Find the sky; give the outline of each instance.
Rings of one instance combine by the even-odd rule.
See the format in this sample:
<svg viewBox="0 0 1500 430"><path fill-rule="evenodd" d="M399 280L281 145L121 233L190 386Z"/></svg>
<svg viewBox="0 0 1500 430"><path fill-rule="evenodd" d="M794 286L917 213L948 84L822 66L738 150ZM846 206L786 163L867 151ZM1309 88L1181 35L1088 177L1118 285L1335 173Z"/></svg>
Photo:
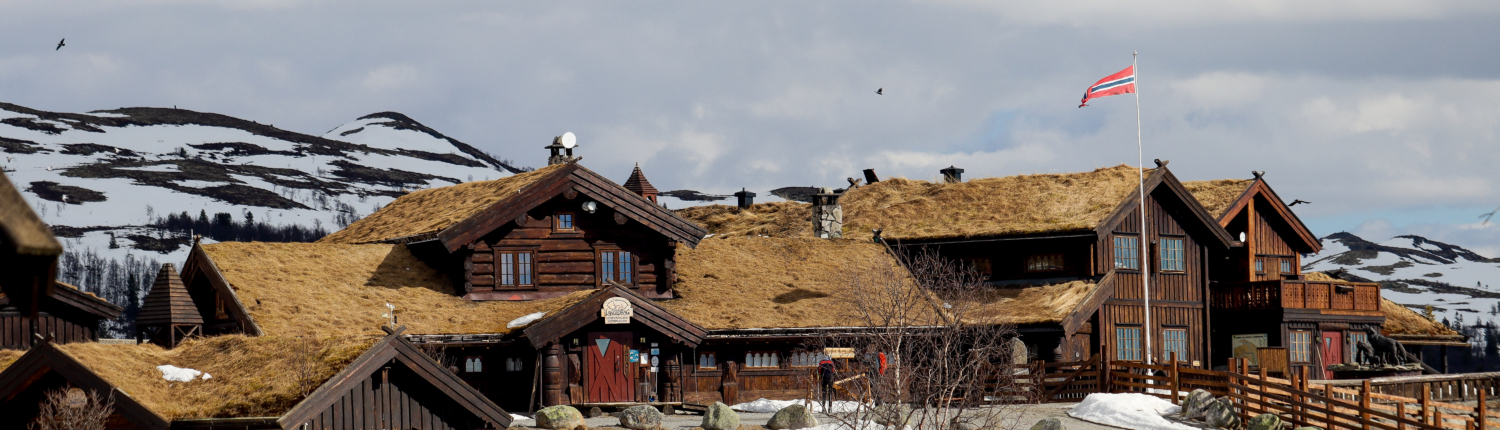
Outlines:
<svg viewBox="0 0 1500 430"><path fill-rule="evenodd" d="M1500 256L1500 228L1478 217L1500 206L1500 54L1499 3L1491 1L1049 1L1045 2L929 1L583 2L226 0L222 1L131 0L42 2L0 1L0 101L49 111L78 112L136 106L172 107L225 114L316 136L368 113L398 111L446 134L522 165L543 166L552 136L574 131L586 166L622 182L637 162L657 188L726 194L743 188L759 192L793 184L841 187L867 167L884 177L932 179L949 164L966 169L965 178L1076 171L1137 162L1135 97L1115 95L1077 108L1086 87L1128 66L1139 51L1140 129L1145 161L1166 159L1180 180L1247 178L1258 169L1283 198L1311 201L1294 209L1318 236L1346 230L1378 242L1403 233L1466 246L1488 256Z"/></svg>

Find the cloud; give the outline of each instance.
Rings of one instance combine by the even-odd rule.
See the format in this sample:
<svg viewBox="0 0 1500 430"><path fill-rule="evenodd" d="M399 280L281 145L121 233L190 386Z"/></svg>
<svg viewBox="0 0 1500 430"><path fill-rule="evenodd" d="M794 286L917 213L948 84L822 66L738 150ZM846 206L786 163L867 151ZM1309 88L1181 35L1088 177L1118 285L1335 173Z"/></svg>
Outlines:
<svg viewBox="0 0 1500 430"><path fill-rule="evenodd" d="M1248 22L1267 23L1317 23L1359 21L1436 20L1471 13L1493 13L1500 7L1492 1L1437 1L1393 0L1379 1L1342 0L1315 2L1291 0L1268 0L1248 2L1226 1L1159 0L1127 2L1100 0L1069 0L1038 2L1000 2L977 0L950 0L947 2L997 14L1005 22L1038 25L1111 26L1122 24L1145 26L1184 26L1201 27L1215 24Z"/></svg>
<svg viewBox="0 0 1500 430"><path fill-rule="evenodd" d="M367 89L378 92L399 89L417 81L419 77L418 70L413 66L406 64L392 64L379 67L366 73L360 84Z"/></svg>

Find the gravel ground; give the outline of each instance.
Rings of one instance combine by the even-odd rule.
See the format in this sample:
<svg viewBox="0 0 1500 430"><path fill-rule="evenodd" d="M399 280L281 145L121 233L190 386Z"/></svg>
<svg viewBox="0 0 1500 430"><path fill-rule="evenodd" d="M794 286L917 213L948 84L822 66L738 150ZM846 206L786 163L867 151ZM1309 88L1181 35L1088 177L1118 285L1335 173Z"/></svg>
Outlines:
<svg viewBox="0 0 1500 430"><path fill-rule="evenodd" d="M1074 403L1048 403L1050 404L1006 406L1009 408L1017 408L1021 415L1007 422L1013 423L1002 430L1026 430L1038 421L1050 417L1059 419L1068 430L1119 430L1119 428L1081 420L1068 416L1066 412L1078 404ZM664 416L663 427L669 430L685 430L700 426L702 419L701 415L679 415ZM773 413L740 413L740 422L744 425L764 425L771 417ZM589 418L584 421L591 427L606 428L610 427L619 428L619 419L612 417ZM533 419L517 419L512 423L512 427L534 427L535 423ZM825 424L836 421L829 416L820 413L815 415L821 423Z"/></svg>

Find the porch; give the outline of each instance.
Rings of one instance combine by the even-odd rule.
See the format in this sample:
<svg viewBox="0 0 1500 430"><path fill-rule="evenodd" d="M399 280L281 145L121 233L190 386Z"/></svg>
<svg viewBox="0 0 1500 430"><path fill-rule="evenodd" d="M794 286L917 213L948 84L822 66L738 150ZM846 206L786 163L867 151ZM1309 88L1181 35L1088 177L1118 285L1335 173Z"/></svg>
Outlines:
<svg viewBox="0 0 1500 430"><path fill-rule="evenodd" d="M1212 289L1211 306L1216 309L1248 310L1253 309L1306 309L1344 311L1368 311L1379 312L1381 300L1379 285L1374 283L1363 283L1293 280L1270 280L1221 285Z"/></svg>

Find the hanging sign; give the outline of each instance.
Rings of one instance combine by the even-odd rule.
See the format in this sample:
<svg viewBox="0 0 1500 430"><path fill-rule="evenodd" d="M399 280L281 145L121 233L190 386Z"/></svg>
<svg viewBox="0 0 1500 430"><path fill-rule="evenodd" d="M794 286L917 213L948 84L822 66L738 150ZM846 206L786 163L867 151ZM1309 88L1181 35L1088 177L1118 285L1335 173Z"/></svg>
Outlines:
<svg viewBox="0 0 1500 430"><path fill-rule="evenodd" d="M654 356L650 358L650 364L653 369L659 366L659 357Z"/></svg>
<svg viewBox="0 0 1500 430"><path fill-rule="evenodd" d="M855 348L825 348L824 353L831 358L838 359L851 359L855 357Z"/></svg>
<svg viewBox="0 0 1500 430"><path fill-rule="evenodd" d="M620 297L614 297L605 301L601 310L601 315L605 320L605 324L629 324L633 311L631 303L627 299Z"/></svg>
<svg viewBox="0 0 1500 430"><path fill-rule="evenodd" d="M635 362L639 360L640 360L639 351L634 349L633 349L629 351L629 361L631 362Z"/></svg>

